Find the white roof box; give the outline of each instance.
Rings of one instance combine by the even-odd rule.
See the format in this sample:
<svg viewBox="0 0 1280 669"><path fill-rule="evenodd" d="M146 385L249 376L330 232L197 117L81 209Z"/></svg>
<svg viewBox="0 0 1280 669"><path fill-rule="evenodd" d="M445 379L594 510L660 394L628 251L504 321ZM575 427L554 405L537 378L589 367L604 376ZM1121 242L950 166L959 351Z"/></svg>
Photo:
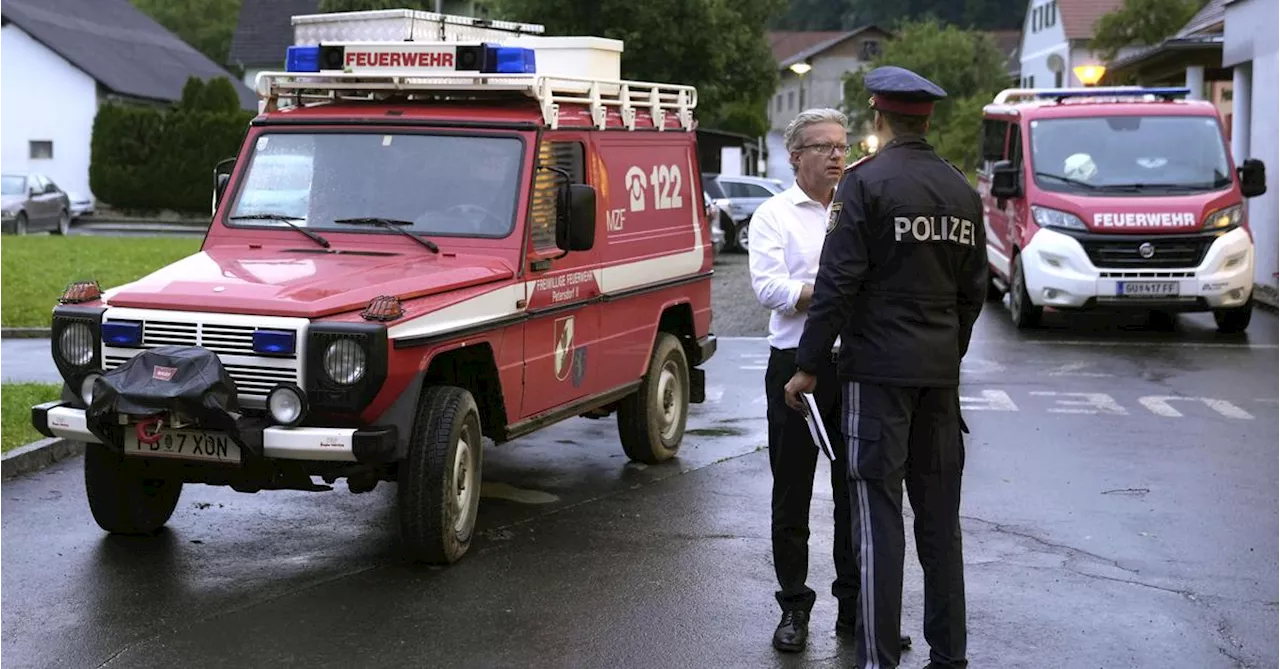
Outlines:
<svg viewBox="0 0 1280 669"><path fill-rule="evenodd" d="M544 37L532 36L519 36L501 40L502 45L535 49L535 66L538 74L609 81L621 80L620 61L623 45L622 40L585 36Z"/></svg>
<svg viewBox="0 0 1280 669"><path fill-rule="evenodd" d="M379 41L418 41L501 42L520 35L541 34L546 31L543 25L490 20L405 9L298 15L292 17L295 45L314 45L323 42Z"/></svg>

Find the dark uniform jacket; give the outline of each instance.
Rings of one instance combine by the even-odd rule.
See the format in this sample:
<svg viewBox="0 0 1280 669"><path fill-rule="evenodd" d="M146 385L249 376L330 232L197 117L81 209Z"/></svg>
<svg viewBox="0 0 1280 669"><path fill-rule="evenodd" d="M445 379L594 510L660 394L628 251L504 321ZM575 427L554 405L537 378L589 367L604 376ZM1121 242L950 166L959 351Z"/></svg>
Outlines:
<svg viewBox="0 0 1280 669"><path fill-rule="evenodd" d="M938 156L923 138L907 137L888 142L878 153L847 168L834 198L813 296L798 351L797 367L812 374L830 361L830 352L837 336L841 337L839 368L841 379L881 384L923 387L957 387L961 357L967 352L972 329L985 300L988 274L983 208L978 194L958 170Z"/></svg>

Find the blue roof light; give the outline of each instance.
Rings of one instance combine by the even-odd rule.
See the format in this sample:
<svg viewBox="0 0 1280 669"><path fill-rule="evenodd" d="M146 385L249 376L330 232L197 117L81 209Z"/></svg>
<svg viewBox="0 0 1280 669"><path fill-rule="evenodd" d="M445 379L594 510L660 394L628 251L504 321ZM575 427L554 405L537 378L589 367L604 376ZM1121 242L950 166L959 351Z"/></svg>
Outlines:
<svg viewBox="0 0 1280 669"><path fill-rule="evenodd" d="M486 70L492 73L505 74L531 74L536 73L535 51L529 48L485 45L490 52L486 62Z"/></svg>
<svg viewBox="0 0 1280 669"><path fill-rule="evenodd" d="M316 45L292 46L287 47L286 72L319 72L320 47Z"/></svg>
<svg viewBox="0 0 1280 669"><path fill-rule="evenodd" d="M1088 87L1090 88L1046 90L1037 92L1035 96L1039 98L1054 99L1060 99L1080 97L1134 96L1149 95L1166 98L1183 97L1190 94L1190 89L1185 87L1156 87L1152 88L1134 87Z"/></svg>

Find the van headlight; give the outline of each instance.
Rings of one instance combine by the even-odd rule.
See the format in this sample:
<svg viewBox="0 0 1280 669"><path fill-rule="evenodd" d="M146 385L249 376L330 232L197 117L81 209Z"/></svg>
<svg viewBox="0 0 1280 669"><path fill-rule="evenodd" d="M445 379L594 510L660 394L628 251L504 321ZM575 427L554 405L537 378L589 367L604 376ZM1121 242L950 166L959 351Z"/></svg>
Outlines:
<svg viewBox="0 0 1280 669"><path fill-rule="evenodd" d="M1038 226L1043 227L1088 231L1087 227L1081 219L1075 215L1068 212L1032 205L1031 209L1034 219Z"/></svg>
<svg viewBox="0 0 1280 669"><path fill-rule="evenodd" d="M323 367L326 374L330 379L341 385L352 385L364 377L367 363L367 356L364 350L358 342L352 339L340 339L330 343L327 347L323 357Z"/></svg>
<svg viewBox="0 0 1280 669"><path fill-rule="evenodd" d="M307 331L306 368L306 387L307 403L311 411L359 411L364 409L381 388L387 374L388 356L388 340L386 326L379 323L328 323L320 322L311 324Z"/></svg>
<svg viewBox="0 0 1280 669"><path fill-rule="evenodd" d="M1203 224L1203 230L1222 230L1236 227L1242 223L1244 218L1244 211L1242 205L1237 204L1225 208L1214 211L1207 216Z"/></svg>

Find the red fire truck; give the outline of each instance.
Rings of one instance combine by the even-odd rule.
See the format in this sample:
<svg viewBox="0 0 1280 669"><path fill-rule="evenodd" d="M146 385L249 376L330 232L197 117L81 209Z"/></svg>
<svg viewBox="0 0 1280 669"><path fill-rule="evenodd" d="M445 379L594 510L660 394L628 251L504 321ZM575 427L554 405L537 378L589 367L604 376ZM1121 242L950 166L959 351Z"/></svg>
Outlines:
<svg viewBox="0 0 1280 669"><path fill-rule="evenodd" d="M257 75L261 106L228 173L216 177L216 211L200 252L129 284L104 291L94 282L72 284L53 311L53 357L66 382L62 400L33 407L33 423L43 434L86 442L85 475L90 510L101 527L112 533L150 533L168 521L185 482L224 485L242 492L276 489L321 490L343 477L352 492L368 492L380 481L396 482L404 544L415 559L448 564L465 554L475 531L485 438L501 444L570 417L616 417L622 448L632 460L656 464L674 456L682 443L689 404L704 401L704 364L717 349L711 326L712 245L701 192L694 131L697 90L687 86L619 80L620 42L590 37L542 37L539 26L481 27L431 14L397 10L294 17L298 45L289 48L286 71ZM324 37L307 41L304 28Z"/></svg>
<svg viewBox="0 0 1280 669"><path fill-rule="evenodd" d="M1167 322L1173 312L1212 311L1222 332L1242 332L1251 320L1254 277L1254 250L1243 199L1265 193L1264 165L1258 160L1246 160L1235 168L1217 109L1209 102L1184 99L1190 91L1185 88L1106 87L1075 89L1009 89L984 108L982 143L983 166L978 179L984 205L993 296L1008 291L1012 318L1018 328L1037 326L1044 310L1144 310Z"/></svg>

